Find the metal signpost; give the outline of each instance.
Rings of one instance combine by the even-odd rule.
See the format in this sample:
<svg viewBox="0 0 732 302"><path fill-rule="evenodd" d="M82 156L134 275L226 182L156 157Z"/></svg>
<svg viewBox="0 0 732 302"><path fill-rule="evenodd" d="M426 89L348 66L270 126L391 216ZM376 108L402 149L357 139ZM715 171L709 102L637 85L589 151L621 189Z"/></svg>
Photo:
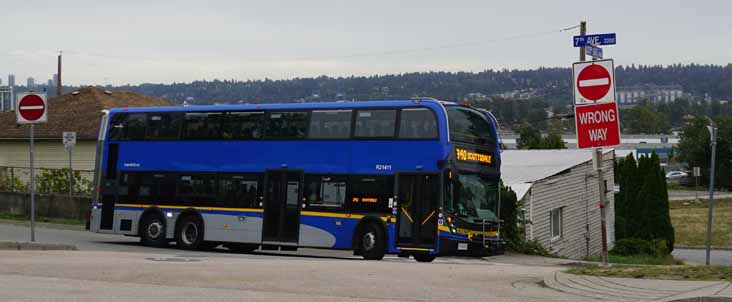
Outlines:
<svg viewBox="0 0 732 302"><path fill-rule="evenodd" d="M608 265L608 249L606 220L607 189L605 185L603 170L603 156L602 147L620 145L619 119L615 95L614 64L613 60L605 60L585 62L585 56L590 55L596 60L602 58L602 50L596 45L616 45L616 33L590 35L586 35L586 22L582 21L580 25L580 35L573 37L574 47L580 47L580 62L573 64L573 75L575 118L578 148L594 148L593 161L596 170L600 197L600 207L602 251L602 257L603 265Z"/></svg>
<svg viewBox="0 0 732 302"><path fill-rule="evenodd" d="M47 108L46 95L31 92L19 94L20 101L18 101L16 111L16 124L30 124L30 150L29 154L30 168L30 174L31 182L30 186L31 204L30 218L31 222L31 241L35 241L35 185L34 162L34 125L38 123L43 123L47 122Z"/></svg>
<svg viewBox="0 0 732 302"><path fill-rule="evenodd" d="M697 201L699 200L698 193L699 192L698 189L699 178L701 175L701 171L700 167L696 166L694 167L693 168L693 176L695 179L695 201Z"/></svg>
<svg viewBox="0 0 732 302"><path fill-rule="evenodd" d="M711 125L707 126L709 133L710 133L711 151L710 178L709 190L708 213L707 229L706 248L706 255L705 264L710 265L711 248L712 232L712 223L713 213L714 197L715 171L716 149L717 141L716 143L717 136L717 132L718 128L715 127L714 122L710 120Z"/></svg>
<svg viewBox="0 0 732 302"><path fill-rule="evenodd" d="M72 150L76 143L76 132L63 132L62 140L63 140L64 147L68 154L69 164L68 188L69 200L72 200L73 188L73 180L72 157Z"/></svg>

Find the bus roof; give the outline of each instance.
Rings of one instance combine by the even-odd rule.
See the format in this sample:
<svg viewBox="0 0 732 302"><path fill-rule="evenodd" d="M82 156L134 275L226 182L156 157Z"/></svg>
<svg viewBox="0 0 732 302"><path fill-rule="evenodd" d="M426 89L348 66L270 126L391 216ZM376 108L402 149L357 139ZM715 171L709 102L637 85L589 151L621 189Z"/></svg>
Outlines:
<svg viewBox="0 0 732 302"><path fill-rule="evenodd" d="M122 112L164 112L179 111L183 112L194 111L229 111L252 110L275 110L292 109L296 110L307 109L338 109L361 108L398 107L415 107L422 103L452 105L458 105L455 103L438 101L426 99L418 100L400 100L378 101L356 101L305 103L280 103L258 104L220 105L175 106L161 107L140 107L114 108L109 111L113 113Z"/></svg>

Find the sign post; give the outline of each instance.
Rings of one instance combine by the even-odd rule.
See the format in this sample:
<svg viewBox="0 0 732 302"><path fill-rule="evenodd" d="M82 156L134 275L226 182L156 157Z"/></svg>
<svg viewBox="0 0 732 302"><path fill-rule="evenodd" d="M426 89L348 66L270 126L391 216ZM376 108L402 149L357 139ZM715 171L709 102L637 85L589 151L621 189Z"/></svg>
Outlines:
<svg viewBox="0 0 732 302"><path fill-rule="evenodd" d="M62 138L65 149L68 154L69 165L68 186L68 192L70 202L73 198L73 177L72 158L72 154L73 148L76 143L76 132L63 132L63 136Z"/></svg>
<svg viewBox="0 0 732 302"><path fill-rule="evenodd" d="M596 163L596 168L600 201L599 205L601 222L602 258L603 265L608 265L608 249L606 219L607 189L604 178L603 169L603 154L602 147L620 145L619 119L615 95L614 69L613 60L595 60L602 58L602 51L597 45L614 45L616 41L615 33L594 35L586 35L586 22L580 22L580 35L573 38L574 47L580 47L580 62L573 63L573 84L575 115L578 148L593 148L593 162ZM592 56L595 61L585 62L585 54Z"/></svg>
<svg viewBox="0 0 732 302"><path fill-rule="evenodd" d="M27 93L19 94L20 101L17 103L16 114L16 124L30 124L30 143L29 158L31 185L30 183L31 206L30 216L31 228L31 242L35 241L35 183L34 160L34 125L38 123L43 123L47 122L47 110L46 95L31 92Z"/></svg>

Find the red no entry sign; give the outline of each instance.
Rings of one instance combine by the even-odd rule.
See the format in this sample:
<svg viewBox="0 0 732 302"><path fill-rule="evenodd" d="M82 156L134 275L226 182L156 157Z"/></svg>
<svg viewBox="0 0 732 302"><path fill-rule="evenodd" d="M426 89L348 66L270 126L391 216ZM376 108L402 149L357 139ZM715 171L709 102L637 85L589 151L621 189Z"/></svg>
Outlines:
<svg viewBox="0 0 732 302"><path fill-rule="evenodd" d="M45 96L44 94L25 93L18 96L20 100L17 105L16 112L17 122L18 124L45 123L47 120L47 106Z"/></svg>
<svg viewBox="0 0 732 302"><path fill-rule="evenodd" d="M614 68L612 60L599 60L601 61L581 62L573 64L575 105L585 105L602 103L615 102L614 75Z"/></svg>

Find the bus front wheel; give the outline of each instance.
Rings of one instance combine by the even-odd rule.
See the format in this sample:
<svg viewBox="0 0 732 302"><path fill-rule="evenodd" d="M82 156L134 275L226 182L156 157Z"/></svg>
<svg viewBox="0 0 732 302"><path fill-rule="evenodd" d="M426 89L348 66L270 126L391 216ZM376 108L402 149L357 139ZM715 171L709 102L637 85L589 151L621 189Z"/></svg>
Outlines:
<svg viewBox="0 0 732 302"><path fill-rule="evenodd" d="M386 251L386 237L382 228L374 223L369 223L363 227L358 237L360 246L361 253L364 259L369 260L382 260Z"/></svg>
<svg viewBox="0 0 732 302"><path fill-rule="evenodd" d="M421 262L432 262L436 257L435 255L425 254L413 254L413 258L414 257L416 261Z"/></svg>

